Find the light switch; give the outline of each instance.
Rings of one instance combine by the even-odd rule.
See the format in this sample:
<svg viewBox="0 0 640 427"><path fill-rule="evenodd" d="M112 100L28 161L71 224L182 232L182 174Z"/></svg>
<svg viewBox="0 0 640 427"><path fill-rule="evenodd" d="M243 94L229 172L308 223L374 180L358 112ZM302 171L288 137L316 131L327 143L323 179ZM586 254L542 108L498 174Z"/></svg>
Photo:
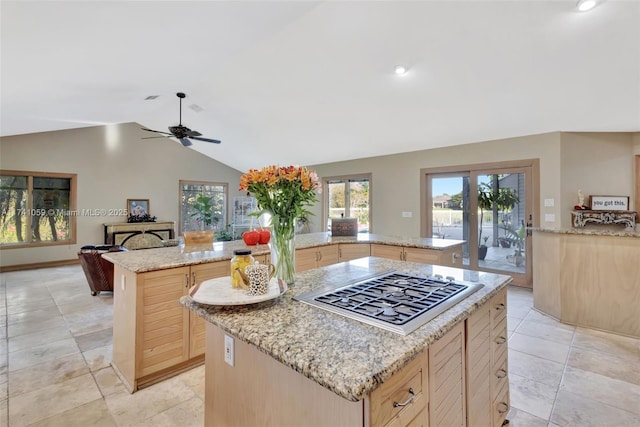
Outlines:
<svg viewBox="0 0 640 427"><path fill-rule="evenodd" d="M554 207L554 199L552 198L547 198L549 199L544 199L544 206L547 207Z"/></svg>
<svg viewBox="0 0 640 427"><path fill-rule="evenodd" d="M412 216L412 212L402 212L402 217L407 218L411 218Z"/></svg>
<svg viewBox="0 0 640 427"><path fill-rule="evenodd" d="M126 281L126 277L125 275L121 275L121 289L124 293L125 289Z"/></svg>

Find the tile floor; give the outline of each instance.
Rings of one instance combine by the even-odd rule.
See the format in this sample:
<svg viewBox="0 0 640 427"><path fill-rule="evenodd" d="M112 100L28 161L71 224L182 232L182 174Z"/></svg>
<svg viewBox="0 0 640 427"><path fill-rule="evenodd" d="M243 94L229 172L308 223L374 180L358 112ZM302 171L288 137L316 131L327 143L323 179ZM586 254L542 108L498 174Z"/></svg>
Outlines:
<svg viewBox="0 0 640 427"><path fill-rule="evenodd" d="M110 366L112 321L112 294L91 297L80 265L0 274L0 426L155 426L203 426L204 369L200 367L131 395L127 393ZM640 340L564 325L532 309L532 293L526 289L510 288L508 292L509 307L508 326L510 337L509 363L512 411L509 418L512 426L640 426Z"/></svg>

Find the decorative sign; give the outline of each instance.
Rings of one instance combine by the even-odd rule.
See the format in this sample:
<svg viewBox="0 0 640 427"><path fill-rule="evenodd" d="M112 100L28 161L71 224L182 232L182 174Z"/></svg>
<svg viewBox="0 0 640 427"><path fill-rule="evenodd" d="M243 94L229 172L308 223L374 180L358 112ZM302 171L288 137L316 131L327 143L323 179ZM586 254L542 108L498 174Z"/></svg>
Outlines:
<svg viewBox="0 0 640 427"><path fill-rule="evenodd" d="M629 206L629 196L590 196L590 209L593 210L616 211L627 211Z"/></svg>

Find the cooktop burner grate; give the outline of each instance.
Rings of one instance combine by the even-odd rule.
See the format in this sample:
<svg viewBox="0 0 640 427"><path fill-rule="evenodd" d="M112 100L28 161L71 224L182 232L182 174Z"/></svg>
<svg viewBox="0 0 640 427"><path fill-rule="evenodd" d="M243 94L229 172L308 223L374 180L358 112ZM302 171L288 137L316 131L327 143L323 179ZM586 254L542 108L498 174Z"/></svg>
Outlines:
<svg viewBox="0 0 640 427"><path fill-rule="evenodd" d="M317 291L297 296L294 299L370 324L405 335L443 312L482 287L482 284L458 281L450 277L444 279L440 276L428 277L413 276L397 272L391 272L378 276L362 280L336 289Z"/></svg>

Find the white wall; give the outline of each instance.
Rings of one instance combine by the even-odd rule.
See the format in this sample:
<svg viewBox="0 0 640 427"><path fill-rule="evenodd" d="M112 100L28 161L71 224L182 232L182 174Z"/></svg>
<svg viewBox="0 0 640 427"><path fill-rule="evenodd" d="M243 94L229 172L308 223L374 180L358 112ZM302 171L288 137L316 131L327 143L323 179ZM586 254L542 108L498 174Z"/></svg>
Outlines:
<svg viewBox="0 0 640 427"><path fill-rule="evenodd" d="M150 199L150 214L157 217L159 221L175 221L177 226L179 215L178 202L179 180L197 180L229 183L229 199L241 194L237 192L241 172L166 138L150 139L140 139L149 134L140 130L141 126L135 123L121 124L23 135L0 138L0 169L7 170L77 173L77 209L121 209L126 207L126 198L141 198ZM69 245L0 250L0 266L6 266L74 259L81 245L103 243L103 223L116 222L126 222L126 217L79 217L77 219L77 244ZM218 149L224 150L224 142Z"/></svg>

